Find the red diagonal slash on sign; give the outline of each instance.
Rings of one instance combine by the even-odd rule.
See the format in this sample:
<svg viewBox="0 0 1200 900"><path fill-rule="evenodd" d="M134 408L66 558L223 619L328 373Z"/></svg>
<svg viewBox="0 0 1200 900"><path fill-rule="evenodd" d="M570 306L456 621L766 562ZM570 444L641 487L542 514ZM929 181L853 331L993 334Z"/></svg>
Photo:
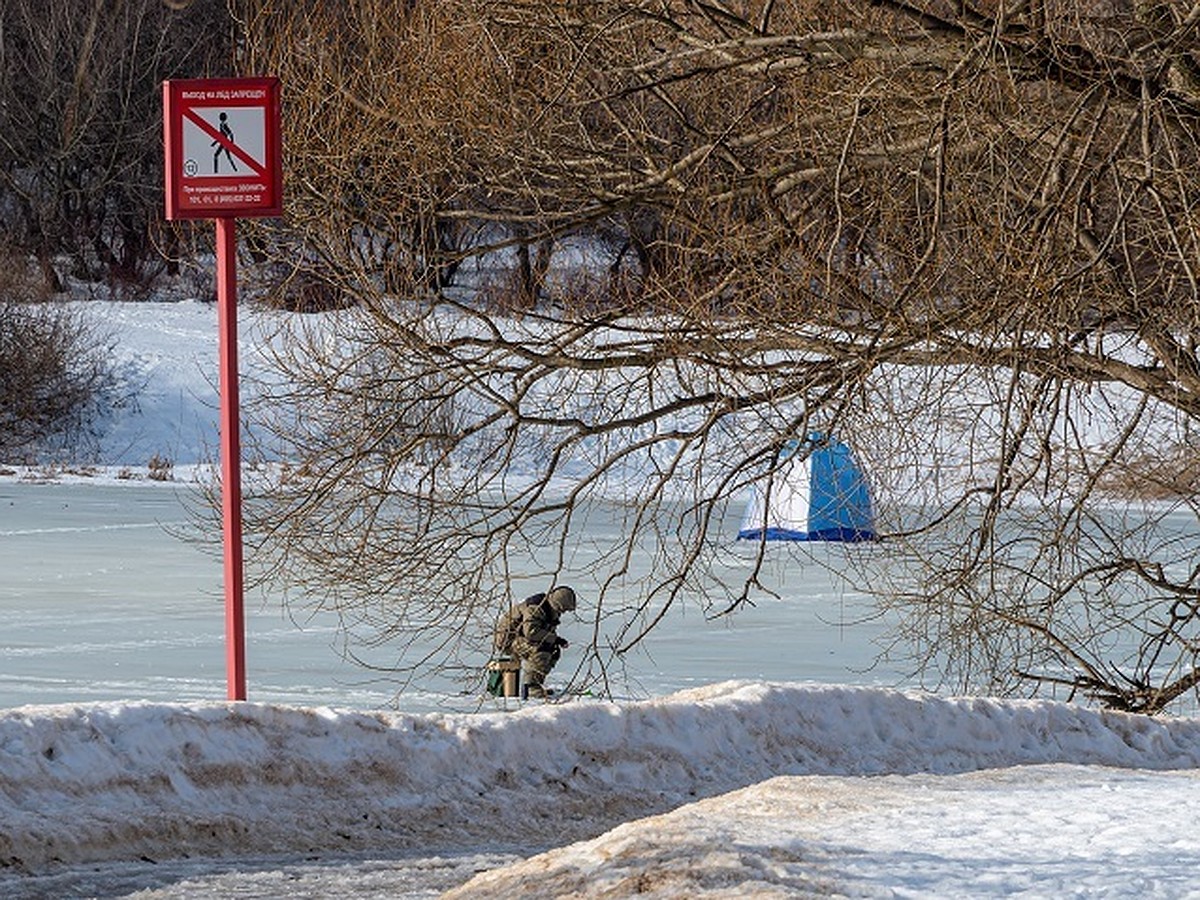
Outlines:
<svg viewBox="0 0 1200 900"><path fill-rule="evenodd" d="M183 116L197 126L206 134L214 139L220 146L234 154L238 159L243 161L260 177L267 177L267 172L264 166L250 156L241 148L231 141L205 120L192 108L185 108L181 111Z"/></svg>

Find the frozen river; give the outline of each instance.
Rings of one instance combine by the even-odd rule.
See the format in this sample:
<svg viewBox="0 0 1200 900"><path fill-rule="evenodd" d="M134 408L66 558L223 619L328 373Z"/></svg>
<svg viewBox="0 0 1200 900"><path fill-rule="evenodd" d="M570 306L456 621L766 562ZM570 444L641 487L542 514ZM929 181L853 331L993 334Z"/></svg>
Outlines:
<svg viewBox="0 0 1200 900"><path fill-rule="evenodd" d="M0 480L0 604L5 624L0 650L0 706L136 699L175 701L225 699L226 688L221 559L175 536L172 531L188 523L187 486L89 483L36 484ZM765 602L727 619L708 621L694 608L667 618L646 651L630 653L625 670L630 694L643 697L730 678L896 685L899 674L871 667L877 626L838 624L853 615L852 600L840 594L823 568L795 567L781 587L781 599ZM397 702L397 681L344 659L338 627L332 615L295 622L277 602L252 593L246 597L248 696L253 701L369 709L397 707L410 711L479 708L480 696L454 683L411 685ZM571 650L555 674L576 664Z"/></svg>
<svg viewBox="0 0 1200 900"><path fill-rule="evenodd" d="M695 691L693 698L619 707L581 702L530 710L520 716L434 717L422 728L403 715L390 727L351 711L150 707L120 702L97 708L15 711L6 715L6 834L27 834L43 865L26 871L19 859L0 868L0 895L15 898L78 896L163 900L235 897L433 898L491 869L473 896L564 896L593 876L604 885L671 885L670 873L747 895L767 877L776 895L1037 896L1194 896L1195 723L1091 713L1065 704L949 700L923 695L747 685ZM225 686L221 562L170 535L186 521L187 489L161 485L25 484L0 478L0 600L6 631L0 646L0 706L106 700L224 700ZM888 672L862 672L873 657L873 626L838 626L838 615L853 613L855 598L835 591L825 568L796 563L774 573L781 596L717 623L691 612L666 619L647 654L630 659L631 685L654 694L721 678L887 684ZM393 706L395 687L342 659L333 621L293 622L271 601L251 596L247 611L250 700L365 709ZM480 701L422 683L399 702L404 709L470 708ZM381 820L399 824L379 842L368 840ZM245 828L212 827L240 815L253 819ZM243 845L245 835L263 835L268 850ZM529 815L530 796L542 796L546 808ZM484 759L486 776L462 777Z"/></svg>

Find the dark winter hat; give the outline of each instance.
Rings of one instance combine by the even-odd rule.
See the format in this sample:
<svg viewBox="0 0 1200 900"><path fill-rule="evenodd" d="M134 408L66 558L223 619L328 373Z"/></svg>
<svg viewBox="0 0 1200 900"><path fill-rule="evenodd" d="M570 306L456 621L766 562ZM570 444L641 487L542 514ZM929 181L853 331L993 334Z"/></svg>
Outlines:
<svg viewBox="0 0 1200 900"><path fill-rule="evenodd" d="M560 586L550 591L546 598L547 603L557 614L561 615L566 612L573 611L576 607L576 599L574 591L570 588L565 586Z"/></svg>

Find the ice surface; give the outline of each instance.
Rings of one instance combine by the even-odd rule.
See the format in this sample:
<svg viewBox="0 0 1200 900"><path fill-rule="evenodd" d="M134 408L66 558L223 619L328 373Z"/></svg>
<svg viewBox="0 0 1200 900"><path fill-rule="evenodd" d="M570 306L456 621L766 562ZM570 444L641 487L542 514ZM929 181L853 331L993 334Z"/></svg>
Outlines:
<svg viewBox="0 0 1200 900"><path fill-rule="evenodd" d="M831 662L813 658L830 634L790 654L762 644L803 611L787 599L699 648L687 622L642 681L661 696L639 702L577 701L479 713L384 712L391 691L338 667L335 632L319 620L299 629L273 606L252 610L248 654L252 703L201 701L222 694L219 561L164 540L162 527L180 516L174 490L117 477L142 475L151 454L169 455L181 479L214 442L215 309L201 302L88 305L119 331L121 365L146 387L101 447L105 467L51 486L25 484L45 473L19 469L0 477L0 603L5 619L0 688L12 708L0 713L0 893L7 897L431 897L448 890L470 897L1006 896L1188 897L1200 862L1194 815L1200 799L1200 721L1105 714L1059 703L930 697L862 685L780 683L808 677L843 682L858 645ZM750 677L674 693L669 670L683 659L688 678ZM242 352L255 352L251 319Z"/></svg>

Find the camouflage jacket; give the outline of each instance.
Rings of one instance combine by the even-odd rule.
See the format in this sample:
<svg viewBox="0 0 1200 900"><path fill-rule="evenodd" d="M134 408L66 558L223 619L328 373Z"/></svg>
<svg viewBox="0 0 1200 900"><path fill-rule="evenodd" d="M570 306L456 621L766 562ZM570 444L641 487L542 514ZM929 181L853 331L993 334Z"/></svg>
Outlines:
<svg viewBox="0 0 1200 900"><path fill-rule="evenodd" d="M545 594L538 593L515 605L503 616L497 626L495 634L495 649L502 654L512 654L514 641L522 639L534 650L549 652L562 643L555 632L561 617L544 601Z"/></svg>

